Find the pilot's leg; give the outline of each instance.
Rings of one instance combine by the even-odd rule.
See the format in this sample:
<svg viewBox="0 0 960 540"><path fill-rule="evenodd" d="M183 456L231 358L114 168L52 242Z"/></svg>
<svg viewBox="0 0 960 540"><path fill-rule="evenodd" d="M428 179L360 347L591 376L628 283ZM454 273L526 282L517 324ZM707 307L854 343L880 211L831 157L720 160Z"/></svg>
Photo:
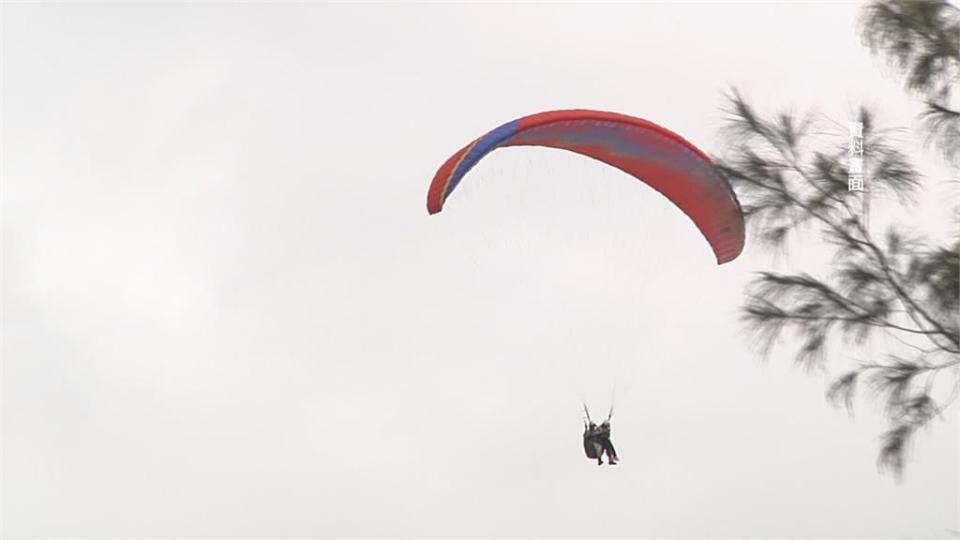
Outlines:
<svg viewBox="0 0 960 540"><path fill-rule="evenodd" d="M613 446L611 441L609 439L605 441L605 449L607 456L609 464L616 464L619 459Z"/></svg>

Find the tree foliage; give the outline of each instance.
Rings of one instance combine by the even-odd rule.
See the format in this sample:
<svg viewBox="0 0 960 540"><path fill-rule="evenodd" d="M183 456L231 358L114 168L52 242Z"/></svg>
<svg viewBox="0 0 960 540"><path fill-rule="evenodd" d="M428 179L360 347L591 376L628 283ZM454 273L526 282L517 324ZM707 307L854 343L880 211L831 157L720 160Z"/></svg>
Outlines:
<svg viewBox="0 0 960 540"><path fill-rule="evenodd" d="M906 89L922 96L926 107L921 116L929 131L928 141L935 143L946 158L955 164L960 163L960 111L950 105L953 94L960 85L960 10L942 1L898 0L873 2L864 9L861 20L863 42L875 53L881 54L904 75Z"/></svg>
<svg viewBox="0 0 960 540"><path fill-rule="evenodd" d="M837 356L838 346L863 344L880 333L895 337L905 351L866 359L834 380L825 393L830 402L853 410L857 389L866 388L881 397L890 428L882 435L878 465L899 475L903 472L912 436L954 402L960 392L960 235L945 242L914 233L897 223L875 232L866 218L866 195L848 191L848 141L845 137L832 144L814 139L814 120L792 114L760 115L737 90L729 96L727 135L732 144L729 156L719 163L739 194L753 238L766 249L783 253L799 236L796 231L815 230L820 241L831 248L834 257L829 270L794 273L761 272L748 286L741 316L766 355L783 336L797 339L796 363L813 369ZM954 8L934 2L896 2L871 3L864 11L864 40L873 50L887 54L906 75L908 88L925 94L926 120L940 114L939 127L929 132L948 159L957 159L957 113L949 107L950 91L960 72L959 26ZM856 119L863 124L864 149L868 159L869 200L885 199L910 208L924 180L893 138L893 131L879 129L874 113L861 108Z"/></svg>

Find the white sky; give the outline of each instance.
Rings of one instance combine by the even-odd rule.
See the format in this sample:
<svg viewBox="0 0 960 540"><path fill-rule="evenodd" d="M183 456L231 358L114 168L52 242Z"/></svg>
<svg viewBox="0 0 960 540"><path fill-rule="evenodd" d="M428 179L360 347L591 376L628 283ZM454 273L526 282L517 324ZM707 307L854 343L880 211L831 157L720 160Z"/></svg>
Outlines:
<svg viewBox="0 0 960 540"><path fill-rule="evenodd" d="M861 47L854 30L855 4L442 5L6 3L2 6L2 487L2 536L191 536L942 537L959 525L957 411L920 437L903 485L876 472L877 437L885 425L869 401L853 421L823 401L828 374L803 375L786 349L762 365L737 321L744 283L771 263L758 249L721 268L689 220L658 194L615 170L574 155L537 148L494 152L470 174L437 217L425 213L426 187L440 163L467 141L509 119L544 110L579 107L620 111L662 123L710 152L717 152L723 90L736 84L764 108L817 108L842 123L861 101L879 107L888 122L910 126L916 109L887 71ZM614 392L614 440L624 461L617 467L598 467L581 456L580 398L602 415ZM930 228L946 222L938 204L920 212ZM883 351L875 347L839 355L854 361Z"/></svg>

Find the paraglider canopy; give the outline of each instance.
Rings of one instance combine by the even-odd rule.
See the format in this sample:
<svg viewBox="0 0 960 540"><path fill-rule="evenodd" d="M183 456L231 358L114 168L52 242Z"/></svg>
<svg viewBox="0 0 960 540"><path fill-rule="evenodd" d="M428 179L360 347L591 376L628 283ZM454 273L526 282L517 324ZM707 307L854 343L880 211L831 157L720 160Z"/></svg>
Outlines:
<svg viewBox="0 0 960 540"><path fill-rule="evenodd" d="M711 246L719 265L734 260L742 251L744 243L744 224L740 205L730 185L707 155L677 134L649 121L617 113L587 110L562 110L534 114L506 123L473 141L451 156L438 170L429 188L427 200L428 213L433 214L441 211L447 199L466 174L485 156L497 148L513 146L540 146L566 150L590 157L622 170L647 184L664 195L689 216Z"/></svg>

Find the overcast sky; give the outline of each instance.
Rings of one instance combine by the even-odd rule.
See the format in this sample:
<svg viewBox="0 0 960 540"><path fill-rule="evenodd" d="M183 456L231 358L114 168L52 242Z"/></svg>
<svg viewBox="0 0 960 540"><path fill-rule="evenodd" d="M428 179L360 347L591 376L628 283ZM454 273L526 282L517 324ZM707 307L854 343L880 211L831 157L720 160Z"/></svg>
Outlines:
<svg viewBox="0 0 960 540"><path fill-rule="evenodd" d="M920 436L903 485L877 473L874 459L884 422L867 401L854 420L823 402L825 383L855 360L883 351L884 343L839 355L828 373L807 375L791 365L789 348L762 364L737 319L744 283L772 262L750 244L741 258L720 268L692 223L662 196L616 170L576 155L542 149L504 149L489 156L463 182L440 215L426 215L426 189L436 169L450 154L484 131L524 114L565 107L613 110L660 122L710 152L720 153L723 91L735 84L766 110L815 108L843 125L860 102L876 106L889 124L910 126L918 106L903 95L895 78L860 45L854 28L858 4L443 5L7 3L2 6L2 507L0 535L22 536L245 536L942 537L959 525L957 407ZM580 399L600 414L615 400L614 439L623 460L618 467L598 467L582 456ZM947 222L936 204L919 213L933 229ZM917 154L920 167L939 172L931 154Z"/></svg>

